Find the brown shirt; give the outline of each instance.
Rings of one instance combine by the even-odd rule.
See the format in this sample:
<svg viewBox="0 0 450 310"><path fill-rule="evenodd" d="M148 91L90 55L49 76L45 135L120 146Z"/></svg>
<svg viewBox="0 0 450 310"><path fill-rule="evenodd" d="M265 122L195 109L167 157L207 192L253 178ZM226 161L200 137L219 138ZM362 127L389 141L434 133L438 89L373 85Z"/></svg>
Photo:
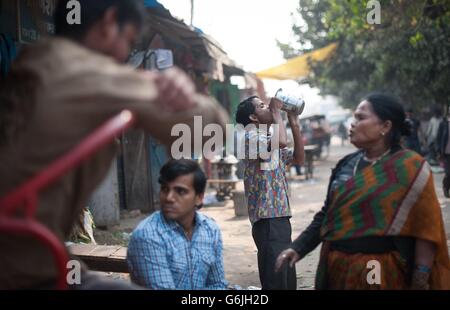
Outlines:
<svg viewBox="0 0 450 310"><path fill-rule="evenodd" d="M72 149L85 137L107 120L125 108L135 112L138 121L137 126L149 132L156 138L166 143L176 138L170 138L171 126L177 123L186 123L192 127L193 115L202 115L204 124L217 123L223 126L227 119L227 115L217 103L205 97L198 96L196 108L185 112L173 113L162 111L157 100L157 90L147 74L139 72L128 66L118 64L112 59L93 52L71 41L59 38L51 38L27 47L22 52L12 68L13 73L29 72L38 78L31 93L36 95L29 100L34 102L33 112L27 120L25 129L17 133L10 142L0 147L0 196L3 196L42 170L55 160ZM48 227L63 241L69 234L73 224L92 192L106 174L116 153L116 146L112 143L88 160L80 167L72 171L55 184L39 194L37 218ZM0 239L0 288L25 288L39 285L55 278L56 272L52 256L35 241L1 234Z"/></svg>

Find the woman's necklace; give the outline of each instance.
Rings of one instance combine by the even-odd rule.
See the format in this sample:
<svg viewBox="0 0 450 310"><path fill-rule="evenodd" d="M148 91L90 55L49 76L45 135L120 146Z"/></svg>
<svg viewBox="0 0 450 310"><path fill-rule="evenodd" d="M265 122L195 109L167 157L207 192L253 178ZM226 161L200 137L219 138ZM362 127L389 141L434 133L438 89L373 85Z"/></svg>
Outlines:
<svg viewBox="0 0 450 310"><path fill-rule="evenodd" d="M373 159L369 159L365 154L357 160L356 164L354 167L353 171L353 175L355 175L358 169L361 159L369 163L373 166L374 165L384 157L390 153L392 149L388 149L386 152L379 156Z"/></svg>

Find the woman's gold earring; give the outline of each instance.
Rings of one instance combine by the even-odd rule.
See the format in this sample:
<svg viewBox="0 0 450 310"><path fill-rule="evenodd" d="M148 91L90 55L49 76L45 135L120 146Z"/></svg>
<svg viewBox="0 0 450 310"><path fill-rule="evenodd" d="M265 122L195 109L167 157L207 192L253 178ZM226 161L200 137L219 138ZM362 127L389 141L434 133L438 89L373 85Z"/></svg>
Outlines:
<svg viewBox="0 0 450 310"><path fill-rule="evenodd" d="M381 132L379 133L383 136L385 136L385 133L383 132Z"/></svg>

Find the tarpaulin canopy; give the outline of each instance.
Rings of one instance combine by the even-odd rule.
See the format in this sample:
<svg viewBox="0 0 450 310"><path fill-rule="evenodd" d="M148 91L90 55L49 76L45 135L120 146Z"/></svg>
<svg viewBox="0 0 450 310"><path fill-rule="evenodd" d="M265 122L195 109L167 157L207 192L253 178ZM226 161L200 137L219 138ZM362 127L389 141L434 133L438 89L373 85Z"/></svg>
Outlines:
<svg viewBox="0 0 450 310"><path fill-rule="evenodd" d="M297 80L307 76L310 71L310 67L307 60L316 61L322 61L329 57L336 48L338 43L333 43L322 48L296 57L291 59L287 60L284 64L267 69L256 73L257 76L261 78L265 78L281 80Z"/></svg>
<svg viewBox="0 0 450 310"><path fill-rule="evenodd" d="M148 8L148 12L150 16L146 23L148 27L145 32L142 41L148 42L153 39L155 32L160 34L179 45L189 48L196 56L197 70L201 71L205 71L209 73L211 78L220 81L225 81L226 76L235 75L244 75L245 71L232 60L223 49L219 43L199 29L188 25L172 16L169 11L165 10Z"/></svg>
<svg viewBox="0 0 450 310"><path fill-rule="evenodd" d="M164 8L164 6L160 4L157 0L144 0L144 4L146 7L155 8Z"/></svg>

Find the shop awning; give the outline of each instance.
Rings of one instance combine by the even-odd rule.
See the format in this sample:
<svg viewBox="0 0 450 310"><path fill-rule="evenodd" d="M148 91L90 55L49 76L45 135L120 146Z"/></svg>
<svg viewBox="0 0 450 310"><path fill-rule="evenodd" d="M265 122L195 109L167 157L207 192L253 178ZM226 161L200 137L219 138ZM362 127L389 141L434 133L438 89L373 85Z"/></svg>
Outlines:
<svg viewBox="0 0 450 310"><path fill-rule="evenodd" d="M267 69L256 73L257 76L261 78L265 78L281 80L298 80L307 76L310 72L310 68L308 62L309 60L314 61L322 61L328 58L337 47L337 43L334 43L322 48L296 57L291 59L287 60L284 64Z"/></svg>
<svg viewBox="0 0 450 310"><path fill-rule="evenodd" d="M148 30L147 33L147 42L153 35L154 30L172 41L182 46L189 47L191 51L196 52L196 57L204 59L204 61L197 61L203 64L203 68L196 68L207 71L211 78L221 81L225 81L225 75L229 76L234 75L244 75L245 71L230 58L217 41L200 30L187 25L183 22L171 16L169 11L154 10L150 8L148 11L151 17L147 21Z"/></svg>

